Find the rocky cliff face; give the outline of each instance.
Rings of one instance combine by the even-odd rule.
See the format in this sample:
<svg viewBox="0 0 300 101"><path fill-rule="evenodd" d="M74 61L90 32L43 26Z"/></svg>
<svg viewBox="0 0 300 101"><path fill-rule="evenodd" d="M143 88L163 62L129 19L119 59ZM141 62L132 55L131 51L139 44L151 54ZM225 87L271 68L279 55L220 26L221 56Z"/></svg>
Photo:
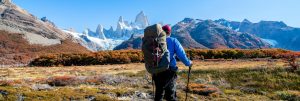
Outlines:
<svg viewBox="0 0 300 101"><path fill-rule="evenodd" d="M114 50L131 49L141 49L142 43L142 38L144 37L140 36L132 36L129 40L125 41L119 45L114 48Z"/></svg>

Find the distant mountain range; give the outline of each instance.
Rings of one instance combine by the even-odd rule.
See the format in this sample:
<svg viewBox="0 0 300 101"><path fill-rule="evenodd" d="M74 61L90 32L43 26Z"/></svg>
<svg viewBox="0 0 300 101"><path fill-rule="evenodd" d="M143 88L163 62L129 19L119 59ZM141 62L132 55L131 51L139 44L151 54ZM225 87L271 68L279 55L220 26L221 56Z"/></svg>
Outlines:
<svg viewBox="0 0 300 101"><path fill-rule="evenodd" d="M253 23L246 19L241 22L235 21L231 21L223 19L215 20L205 20L186 18L172 27L173 32L171 36L177 38L181 42L184 47L189 48L207 48L211 49L222 48L233 48L246 49L269 48L279 48L291 50L298 51L300 50L300 44L296 44L300 42L300 28L296 28L288 26L282 21L261 21L257 23ZM121 48L116 48L117 50L121 49L134 48L129 46L140 44L141 43L131 43L135 38L128 40L130 41L126 41L119 46L116 47L123 47ZM127 48L124 46L128 46Z"/></svg>
<svg viewBox="0 0 300 101"><path fill-rule="evenodd" d="M261 38L265 41L269 43L274 47L276 48L280 48L299 51L300 49L300 28L297 28L291 27L285 24L284 22L280 21L261 21L257 23L253 23L246 19L241 22L232 21L224 20L226 19L222 19L214 21L222 25L237 31L240 32L248 33L253 34Z"/></svg>
<svg viewBox="0 0 300 101"><path fill-rule="evenodd" d="M95 32L91 31L90 29L86 29L83 33L78 33L71 30L63 30L67 33L71 34L75 38L78 40L80 40L81 44L87 48L92 51L111 50L112 50L117 46L121 44L122 44L122 42L126 41L133 36L141 36L143 35L143 31L148 25L149 27L149 22L147 16L146 17L143 11L136 16L136 18L134 22L129 22L124 20L122 16L121 15L117 23L117 28L114 30L112 26L110 29L105 29L99 24Z"/></svg>
<svg viewBox="0 0 300 101"><path fill-rule="evenodd" d="M184 47L195 48L207 48L211 49L224 48L232 48L249 49L266 48L270 48L271 46L266 42L265 42L258 37L252 34L240 32L238 32L211 20L201 20L197 19L185 18L184 20L180 22L173 26L173 33L171 37L175 37L176 38L182 43Z"/></svg>

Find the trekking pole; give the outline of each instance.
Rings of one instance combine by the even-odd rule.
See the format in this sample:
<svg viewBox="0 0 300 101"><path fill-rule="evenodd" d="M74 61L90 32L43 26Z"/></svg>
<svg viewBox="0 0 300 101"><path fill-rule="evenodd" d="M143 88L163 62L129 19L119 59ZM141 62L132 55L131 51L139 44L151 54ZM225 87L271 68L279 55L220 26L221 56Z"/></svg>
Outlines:
<svg viewBox="0 0 300 101"><path fill-rule="evenodd" d="M192 65L191 67L190 65L188 73L188 78L186 88L186 96L185 101L187 101L188 94L189 90L189 83L191 70Z"/></svg>
<svg viewBox="0 0 300 101"><path fill-rule="evenodd" d="M190 67L189 65L188 76L186 88L186 94L185 101L187 101L189 89L190 76L191 72L192 64ZM190 59L191 61L192 59L192 51L190 50L189 49L190 53L189 51Z"/></svg>

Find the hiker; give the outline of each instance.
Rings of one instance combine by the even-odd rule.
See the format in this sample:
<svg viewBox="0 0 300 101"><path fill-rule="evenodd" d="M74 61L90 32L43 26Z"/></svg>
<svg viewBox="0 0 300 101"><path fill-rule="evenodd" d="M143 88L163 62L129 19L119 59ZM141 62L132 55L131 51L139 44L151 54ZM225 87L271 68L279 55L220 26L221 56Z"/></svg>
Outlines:
<svg viewBox="0 0 300 101"><path fill-rule="evenodd" d="M169 70L163 72L156 75L153 75L153 79L155 83L156 90L155 95L155 101L162 101L164 94L167 101L175 101L177 100L176 93L176 82L177 76L176 72L178 71L178 66L177 68L176 63L175 54L185 65L186 66L191 66L192 64L192 62L188 59L184 50L184 49L176 38L174 38L170 37L171 33L171 27L167 25L166 25L162 27L165 32L166 32L167 36L167 47L169 51L170 55L170 59ZM162 93L166 92L165 93L165 94Z"/></svg>
<svg viewBox="0 0 300 101"><path fill-rule="evenodd" d="M178 67L176 66L176 62L175 55L187 66L191 66L192 62L188 59L183 48L177 39L173 38L170 37L171 33L171 27L167 25L163 27L159 24L155 24L151 26L149 26L144 30L144 34L142 47L142 51L144 55L145 66L147 71L151 74L152 74L152 78L155 84L155 96L154 100L157 101L162 101L164 96L165 97L167 101L175 101L177 100L176 95L176 83Z"/></svg>

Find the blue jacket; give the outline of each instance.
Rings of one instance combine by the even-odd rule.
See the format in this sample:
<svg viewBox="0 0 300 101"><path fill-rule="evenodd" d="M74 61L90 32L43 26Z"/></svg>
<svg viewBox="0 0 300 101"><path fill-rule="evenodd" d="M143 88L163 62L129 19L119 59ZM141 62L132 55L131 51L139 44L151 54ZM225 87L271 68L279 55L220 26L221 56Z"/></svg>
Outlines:
<svg viewBox="0 0 300 101"><path fill-rule="evenodd" d="M185 66L190 66L191 64L191 62L186 55L186 54L183 47L182 47L180 43L176 38L168 37L167 38L167 46L170 53L170 69L174 71L178 71L178 67L176 66L176 62L175 55L175 53L177 57L183 62Z"/></svg>

